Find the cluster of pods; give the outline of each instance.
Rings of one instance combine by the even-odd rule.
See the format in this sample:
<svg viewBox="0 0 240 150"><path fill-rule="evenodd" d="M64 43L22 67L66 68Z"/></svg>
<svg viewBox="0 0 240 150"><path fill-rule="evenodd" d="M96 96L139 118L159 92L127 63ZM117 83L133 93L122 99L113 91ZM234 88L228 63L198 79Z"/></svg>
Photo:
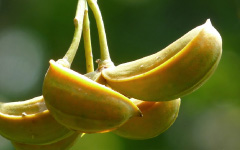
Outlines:
<svg viewBox="0 0 240 150"><path fill-rule="evenodd" d="M43 95L29 100L17 102L3 103L0 104L0 134L11 141L17 150L51 150L65 150L71 147L75 140L80 136L86 133L97 133L112 132L120 136L131 139L149 139L157 136L169 128L177 118L181 100L179 98L191 93L200 87L213 73L217 67L221 57L222 49L222 42L221 37L215 28L211 24L209 19L206 23L193 29L177 40L162 50L149 56L140 59L115 66L111 62L105 63L100 62L99 66L96 70L83 75L71 69L65 59L59 59L58 61L50 60L50 66L46 74L43 85Z"/></svg>

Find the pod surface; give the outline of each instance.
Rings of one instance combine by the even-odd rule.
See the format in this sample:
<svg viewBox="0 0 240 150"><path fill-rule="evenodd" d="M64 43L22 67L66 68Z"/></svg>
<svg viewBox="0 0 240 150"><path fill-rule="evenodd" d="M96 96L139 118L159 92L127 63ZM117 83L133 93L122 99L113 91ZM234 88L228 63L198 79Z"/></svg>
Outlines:
<svg viewBox="0 0 240 150"><path fill-rule="evenodd" d="M67 150L71 148L76 141L77 139L81 134L77 133L74 133L74 134L66 138L54 143L45 145L33 145L25 144L14 142L12 142L13 146L17 149L15 150Z"/></svg>
<svg viewBox="0 0 240 150"><path fill-rule="evenodd" d="M74 71L64 67L51 60L49 69L46 75L43 86L43 95L45 99L47 107L56 120L65 126L71 129L86 133L101 132L105 132L113 129L119 126L125 122L131 117L136 116L141 116L141 113L137 107L126 97L108 88L103 85L99 84L84 76Z"/></svg>
<svg viewBox="0 0 240 150"><path fill-rule="evenodd" d="M159 102L136 101L135 100L135 104L139 107L143 114L143 117L139 118L132 118L127 121L127 122L117 129L113 131L112 132L116 134L125 138L140 140L142 140L152 138L157 136L166 130L173 124L176 119L178 115L181 99L177 99L175 100Z"/></svg>
<svg viewBox="0 0 240 150"><path fill-rule="evenodd" d="M221 37L215 28L211 24L209 19L205 24L194 29L161 51L157 53L141 59L114 67L109 68L102 71L103 76L106 80L107 84L113 89L127 96L148 101L164 101L178 98L188 94L199 88L213 73L217 67L221 57L222 49L222 42Z"/></svg>
<svg viewBox="0 0 240 150"><path fill-rule="evenodd" d="M44 100L42 96L40 96L35 98L25 101L5 103L0 103L0 134L4 137L12 141L15 141L21 143L31 144L35 144L39 145L52 143L63 139L68 136L69 136L75 132L68 129L57 122L52 116L46 108Z"/></svg>

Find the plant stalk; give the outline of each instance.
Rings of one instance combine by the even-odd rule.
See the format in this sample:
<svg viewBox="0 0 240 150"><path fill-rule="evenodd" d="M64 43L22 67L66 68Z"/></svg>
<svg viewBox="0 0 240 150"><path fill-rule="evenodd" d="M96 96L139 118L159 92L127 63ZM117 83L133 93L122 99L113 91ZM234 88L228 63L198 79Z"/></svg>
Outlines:
<svg viewBox="0 0 240 150"><path fill-rule="evenodd" d="M104 25L101 13L97 3L97 0L87 0L89 5L93 12L96 22L98 30L100 46L101 56L101 61L107 61L111 62L108 46L107 41Z"/></svg>
<svg viewBox="0 0 240 150"><path fill-rule="evenodd" d="M86 3L84 16L83 25L83 33L84 45L85 51L86 67L87 73L95 71L94 70L93 57L92 50L91 39L90 30L90 26L88 13L88 9L87 2Z"/></svg>
<svg viewBox="0 0 240 150"><path fill-rule="evenodd" d="M65 60L69 63L69 67L70 67L72 63L78 49L79 43L80 43L81 37L83 26L83 22L85 7L86 6L85 4L86 0L79 0L77 6L76 14L74 20L75 30L72 42L68 50L63 58Z"/></svg>

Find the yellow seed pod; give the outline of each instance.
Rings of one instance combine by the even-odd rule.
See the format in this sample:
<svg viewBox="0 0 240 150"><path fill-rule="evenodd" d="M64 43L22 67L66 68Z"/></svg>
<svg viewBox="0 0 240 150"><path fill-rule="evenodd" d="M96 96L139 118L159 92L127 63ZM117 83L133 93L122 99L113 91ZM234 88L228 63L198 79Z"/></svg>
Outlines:
<svg viewBox="0 0 240 150"><path fill-rule="evenodd" d="M14 142L12 142L13 146L17 149L15 150L67 150L71 148L74 144L78 138L81 134L77 133L74 133L74 134L66 138L54 143L45 145L33 145L25 144Z"/></svg>
<svg viewBox="0 0 240 150"><path fill-rule="evenodd" d="M148 101L163 101L175 99L191 93L200 87L213 73L217 67L221 57L222 49L222 41L221 37L215 28L211 24L209 19L205 24L195 28L176 41L174 42L164 49L155 54L143 58L132 62L125 63L115 67L111 67L102 71L103 76L111 88L127 96Z"/></svg>
<svg viewBox="0 0 240 150"><path fill-rule="evenodd" d="M143 114L143 117L139 118L135 117L130 119L124 124L120 127L112 132L116 134L125 138L140 140L142 140L152 138L157 136L166 130L173 124L176 119L177 118L180 106L180 99L172 100L173 101L152 102L151 102L136 100L134 98L133 102L139 107Z"/></svg>
<svg viewBox="0 0 240 150"><path fill-rule="evenodd" d="M106 132L114 129L118 127L124 123L130 118L134 116L141 116L141 113L137 106L132 103L128 98L124 96L119 93L112 90L103 85L99 84L84 76L74 71L64 67L52 60L51 59L49 69L45 77L43 88L43 94L47 107L51 113L58 122L71 129L85 133Z"/></svg>
<svg viewBox="0 0 240 150"><path fill-rule="evenodd" d="M4 137L12 141L29 144L49 144L63 139L73 134L74 132L68 129L57 122L52 116L47 109L42 95L29 100L17 102L3 103L0 104L0 134Z"/></svg>

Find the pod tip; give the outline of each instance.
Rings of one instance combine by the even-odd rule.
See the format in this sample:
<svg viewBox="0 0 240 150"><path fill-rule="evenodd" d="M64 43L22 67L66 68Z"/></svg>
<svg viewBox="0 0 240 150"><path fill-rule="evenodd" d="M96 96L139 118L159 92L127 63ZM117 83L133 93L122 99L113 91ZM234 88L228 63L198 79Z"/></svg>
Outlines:
<svg viewBox="0 0 240 150"><path fill-rule="evenodd" d="M207 25L211 25L212 27L212 24L210 20L211 19L207 19L205 24Z"/></svg>
<svg viewBox="0 0 240 150"><path fill-rule="evenodd" d="M139 110L139 117L143 117L143 113Z"/></svg>

